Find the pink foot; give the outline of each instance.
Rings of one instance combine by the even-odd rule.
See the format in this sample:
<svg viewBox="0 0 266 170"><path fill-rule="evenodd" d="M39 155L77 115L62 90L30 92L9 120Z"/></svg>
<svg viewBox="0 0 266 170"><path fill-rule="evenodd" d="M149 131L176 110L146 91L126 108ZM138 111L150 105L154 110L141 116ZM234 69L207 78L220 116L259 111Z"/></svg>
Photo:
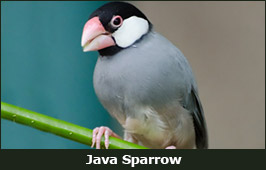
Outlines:
<svg viewBox="0 0 266 170"><path fill-rule="evenodd" d="M101 138L103 135L104 133L105 139L105 146L107 150L109 146L109 136L115 137L117 138L121 138L109 128L104 126L100 126L102 127L97 127L93 130L93 134L92 143L91 147L94 147L95 142L96 144L96 149L100 149L100 146Z"/></svg>
<svg viewBox="0 0 266 170"><path fill-rule="evenodd" d="M176 147L174 146L169 146L164 149L176 149Z"/></svg>

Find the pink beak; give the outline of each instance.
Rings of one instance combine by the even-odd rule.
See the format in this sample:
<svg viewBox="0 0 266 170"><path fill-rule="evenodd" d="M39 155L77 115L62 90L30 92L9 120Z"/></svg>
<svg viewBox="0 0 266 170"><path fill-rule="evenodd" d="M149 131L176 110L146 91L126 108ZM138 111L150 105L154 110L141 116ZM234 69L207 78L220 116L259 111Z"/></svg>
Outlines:
<svg viewBox="0 0 266 170"><path fill-rule="evenodd" d="M82 36L81 45L83 47L83 51L85 52L90 51L95 51L103 49L115 45L115 43L110 34L105 30L98 17L94 17L88 21L87 22L84 27Z"/></svg>

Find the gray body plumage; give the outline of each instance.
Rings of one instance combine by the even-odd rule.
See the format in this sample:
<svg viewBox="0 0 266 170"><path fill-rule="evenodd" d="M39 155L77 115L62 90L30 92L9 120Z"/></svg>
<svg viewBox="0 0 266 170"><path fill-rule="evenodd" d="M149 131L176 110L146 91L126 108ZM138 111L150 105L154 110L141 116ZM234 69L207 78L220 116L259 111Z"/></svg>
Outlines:
<svg viewBox="0 0 266 170"><path fill-rule="evenodd" d="M191 69L186 59L179 49L161 35L153 31L151 31L130 47L122 50L113 56L99 56L94 73L94 85L95 91L100 101L112 116L114 116L125 129L125 139L152 148L164 148L172 144L178 148L207 148L207 132L202 108L198 97L197 86Z"/></svg>

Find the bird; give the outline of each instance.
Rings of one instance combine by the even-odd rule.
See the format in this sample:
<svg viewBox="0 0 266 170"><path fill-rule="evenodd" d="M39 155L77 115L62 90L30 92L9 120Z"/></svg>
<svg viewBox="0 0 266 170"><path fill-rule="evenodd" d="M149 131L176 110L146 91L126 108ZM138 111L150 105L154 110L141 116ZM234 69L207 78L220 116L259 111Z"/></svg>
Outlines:
<svg viewBox="0 0 266 170"><path fill-rule="evenodd" d="M182 52L172 43L162 35L155 31L154 26L144 13L132 4L125 2L110 2L93 11L84 25L81 40L81 45L84 52L94 51L98 51L99 55L94 69L93 78L93 86L98 99L103 106L109 113L113 117L118 121L124 131L124 140L131 142L153 149L208 149L208 140L207 127L202 106L199 98L197 84L188 61ZM92 146L96 145L96 149L100 149L100 141L103 136L105 139L105 148L108 149L110 136L122 138L108 127L102 126L93 129Z"/></svg>

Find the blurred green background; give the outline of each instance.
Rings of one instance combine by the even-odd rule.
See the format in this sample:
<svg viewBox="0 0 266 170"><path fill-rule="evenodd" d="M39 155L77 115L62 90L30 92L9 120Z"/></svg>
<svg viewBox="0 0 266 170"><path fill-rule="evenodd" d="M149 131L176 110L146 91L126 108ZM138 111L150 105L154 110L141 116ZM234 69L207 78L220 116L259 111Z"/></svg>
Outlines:
<svg viewBox="0 0 266 170"><path fill-rule="evenodd" d="M92 81L93 72L98 54L97 52L83 53L80 43L83 26L87 20L92 11L107 2L92 2L1 2L1 101L15 105L82 126L93 129L97 126L106 125L114 128L119 125L113 120L100 104L94 92ZM6 149L14 148L17 149L22 148L91 148L88 146L81 144L50 134L12 122L1 119L1 148Z"/></svg>

